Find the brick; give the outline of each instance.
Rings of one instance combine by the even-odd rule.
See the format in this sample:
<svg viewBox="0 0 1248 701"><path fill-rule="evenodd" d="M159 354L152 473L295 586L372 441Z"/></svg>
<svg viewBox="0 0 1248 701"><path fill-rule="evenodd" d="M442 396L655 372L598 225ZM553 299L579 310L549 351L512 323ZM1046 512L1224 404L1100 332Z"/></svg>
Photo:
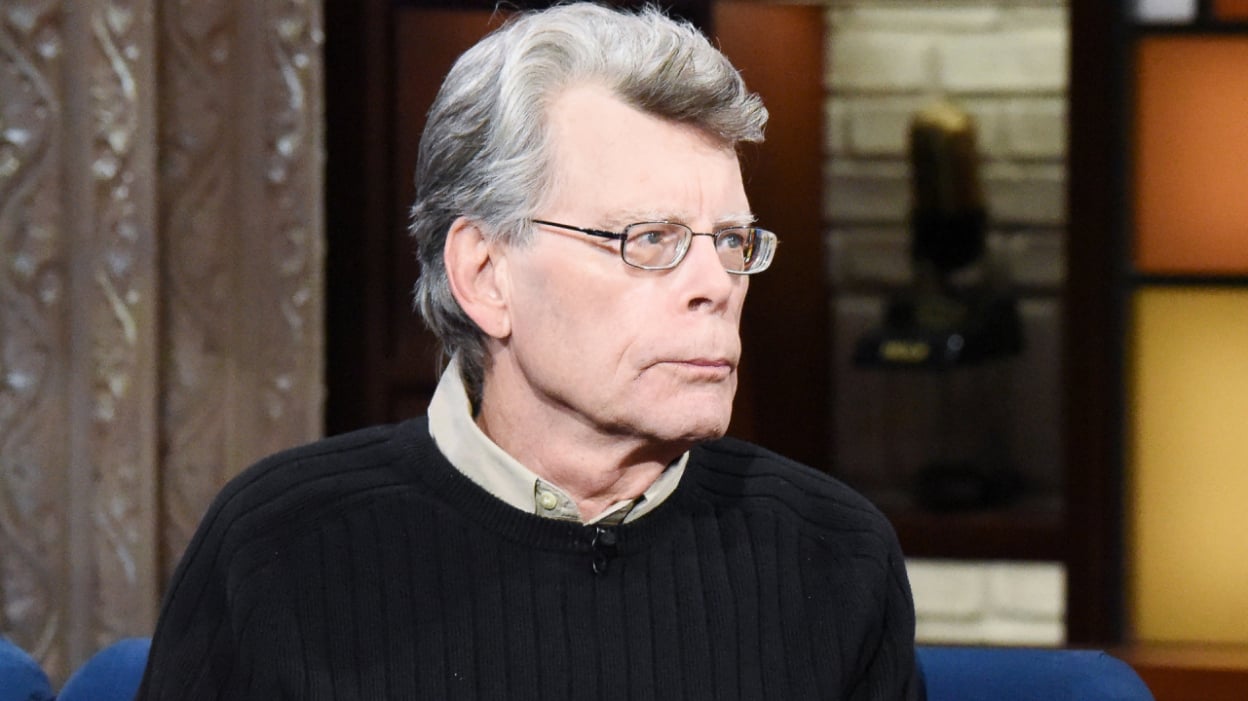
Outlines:
<svg viewBox="0 0 1248 701"><path fill-rule="evenodd" d="M849 30L887 30L921 32L960 31L984 31L999 25L1002 20L1002 10L979 3L942 3L935 8L930 1L924 2L864 3L840 9L829 14L830 21Z"/></svg>
<svg viewBox="0 0 1248 701"><path fill-rule="evenodd" d="M962 620L973 619L983 614L986 609L988 567L983 563L963 561L947 561L924 559L912 559L907 561L907 569L915 600L916 614L926 619L932 618Z"/></svg>
<svg viewBox="0 0 1248 701"><path fill-rule="evenodd" d="M826 110L829 122L836 121L841 122L839 136L846 139L835 152L859 156L908 158L910 127L916 113L934 102L936 98L900 95L844 96L828 100ZM954 104L968 113L975 123L977 151L983 158L1004 157L1014 154L1005 134L1008 101L997 98L977 98L953 99ZM830 143L825 140L829 154L833 153Z"/></svg>
<svg viewBox="0 0 1248 701"><path fill-rule="evenodd" d="M950 643L1051 646L1062 645L1065 640L1064 604L1065 590L1065 571L1059 563L1023 563L980 561L960 561L908 558L907 567L915 599L917 624L916 639L922 643Z"/></svg>
<svg viewBox="0 0 1248 701"><path fill-rule="evenodd" d="M975 123L977 152L982 160L1005 157L1009 151L1004 133L1004 112L1006 104L1004 99L993 97L963 97L952 99L953 103L970 114Z"/></svg>
<svg viewBox="0 0 1248 701"><path fill-rule="evenodd" d="M1064 95L1031 99L1023 98L1011 100L1004 111L1004 132L1006 143L1006 154L1015 157L1060 160L1065 158L1067 141L1066 102Z"/></svg>
<svg viewBox="0 0 1248 701"><path fill-rule="evenodd" d="M1026 621L988 618L981 626L981 644L1044 647L1059 647L1065 644L1065 626L1063 621Z"/></svg>
<svg viewBox="0 0 1248 701"><path fill-rule="evenodd" d="M869 162L852 162L834 159L825 166L824 179L824 214L827 221L838 223L903 223L908 216L910 195L908 167L905 161Z"/></svg>
<svg viewBox="0 0 1248 701"><path fill-rule="evenodd" d="M916 622L916 642L923 644L952 644L973 645L986 643L981 621L949 621L940 619L931 620L920 617Z"/></svg>
<svg viewBox="0 0 1248 701"><path fill-rule="evenodd" d="M1018 232L1006 234L998 233L989 235L987 242L989 253L1002 271L1006 279L1011 285L1032 290L1048 291L1055 294L1059 293L1066 277L1063 232L1059 228Z"/></svg>
<svg viewBox="0 0 1248 701"><path fill-rule="evenodd" d="M1069 0L1051 0L1043 3L1020 2L1014 7L1003 7L1001 11L1001 26L1006 29L1019 28L1027 28L1032 29L1039 28L1054 29L1067 32L1069 27Z"/></svg>
<svg viewBox="0 0 1248 701"><path fill-rule="evenodd" d="M912 278L912 270L909 255L910 242L908 230L900 225L891 227L857 228L835 231L826 238L828 255L828 277L833 287L839 289L874 288L900 288L909 284Z"/></svg>
<svg viewBox="0 0 1248 701"><path fill-rule="evenodd" d="M983 619L969 622L953 622L941 620L927 620L919 619L916 626L916 641L922 644L945 644L1054 647L1062 646L1065 641L1065 626L1061 623Z"/></svg>
<svg viewBox="0 0 1248 701"><path fill-rule="evenodd" d="M1061 622L1065 615L1066 580L1064 565L1056 562L1012 563L995 563L989 567L987 575L988 607L992 617L1003 620L1023 620Z"/></svg>
<svg viewBox="0 0 1248 701"><path fill-rule="evenodd" d="M990 220L995 225L1058 226L1065 222L1065 168L1059 164L1024 164L995 162L987 164L980 170L987 200Z"/></svg>
<svg viewBox="0 0 1248 701"><path fill-rule="evenodd" d="M830 31L828 61L825 72L825 85L836 91L865 91L890 92L921 89L931 84L934 78L933 41L930 35L914 33L892 32L846 33Z"/></svg>
<svg viewBox="0 0 1248 701"><path fill-rule="evenodd" d="M931 99L912 96L887 96L848 98L844 100L845 108L849 114L848 125L848 136L850 153L860 156L891 156L904 159L908 157L910 126L916 112L929 103Z"/></svg>
<svg viewBox="0 0 1248 701"><path fill-rule="evenodd" d="M847 99L829 98L825 100L824 113L824 134L823 147L825 156L845 156L848 151L849 111Z"/></svg>
<svg viewBox="0 0 1248 701"><path fill-rule="evenodd" d="M935 51L938 58L938 85L954 93L1001 92L1059 92L1065 89L1067 82L1067 37L1063 30L1053 28L1010 31L979 35L947 35L936 41Z"/></svg>

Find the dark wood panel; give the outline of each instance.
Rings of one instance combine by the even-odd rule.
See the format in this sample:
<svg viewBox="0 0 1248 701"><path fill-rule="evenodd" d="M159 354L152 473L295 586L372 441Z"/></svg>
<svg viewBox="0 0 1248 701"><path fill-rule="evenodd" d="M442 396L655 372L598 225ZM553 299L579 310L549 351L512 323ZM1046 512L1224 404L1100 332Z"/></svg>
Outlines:
<svg viewBox="0 0 1248 701"><path fill-rule="evenodd" d="M742 327L743 354L741 383L731 432L819 469L828 469L830 417L830 331L822 233L823 11L820 7L735 1L715 3L714 28L723 51L738 68L751 89L759 93L771 113L764 145L747 145L742 154L747 193L761 224L776 231L782 241L771 270L751 279Z"/></svg>
<svg viewBox="0 0 1248 701"><path fill-rule="evenodd" d="M428 110L445 76L457 58L487 33L500 25L508 15L491 9L457 9L402 7L396 10L393 25L393 59L394 85L391 106L394 123L392 158L391 198L395 228L390 234L388 258L391 287L387 291L388 383L404 386L404 393L432 393L439 375L438 346L413 309L411 291L419 272L412 243L406 233L410 207L414 197L414 169ZM403 418L419 403L392 402L390 420Z"/></svg>
<svg viewBox="0 0 1248 701"><path fill-rule="evenodd" d="M390 171L389 144L391 121L389 111L390 93L388 0L329 0L324 4L326 35L325 49L326 147L325 203L326 215L326 433L331 434L386 420L385 336L380 331L386 327L387 234L394 226L389 195Z"/></svg>
<svg viewBox="0 0 1248 701"><path fill-rule="evenodd" d="M1122 641L1124 626L1122 555L1123 490L1121 428L1122 320L1116 307L1114 286L1121 277L1119 259L1122 205L1119 159L1124 147L1120 11L1113 3L1071 2L1071 69L1069 93L1067 280L1063 302L1064 318L1063 348L1066 455L1066 529L1068 580L1067 633L1070 643L1095 645Z"/></svg>

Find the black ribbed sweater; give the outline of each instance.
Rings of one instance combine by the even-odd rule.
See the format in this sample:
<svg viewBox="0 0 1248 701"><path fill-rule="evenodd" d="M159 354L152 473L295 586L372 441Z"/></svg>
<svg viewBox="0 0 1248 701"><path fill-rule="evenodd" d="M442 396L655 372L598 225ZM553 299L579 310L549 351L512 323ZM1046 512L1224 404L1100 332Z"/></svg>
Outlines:
<svg viewBox="0 0 1248 701"><path fill-rule="evenodd" d="M860 496L822 474L743 442L726 439L695 447L678 489L653 512L634 522L606 530L546 519L508 507L462 475L436 450L424 418L332 438L270 457L231 481L214 502L170 583L138 700L194 701L201 699L909 699L921 696L913 655L914 610L899 548L885 519Z"/></svg>

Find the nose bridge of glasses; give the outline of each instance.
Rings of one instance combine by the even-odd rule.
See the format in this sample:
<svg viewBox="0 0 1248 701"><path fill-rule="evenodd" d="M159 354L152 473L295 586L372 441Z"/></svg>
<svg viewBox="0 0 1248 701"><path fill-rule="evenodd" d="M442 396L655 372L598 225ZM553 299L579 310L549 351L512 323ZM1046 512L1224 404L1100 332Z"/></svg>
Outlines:
<svg viewBox="0 0 1248 701"><path fill-rule="evenodd" d="M741 262L731 249L725 249L721 247L721 232L698 232L687 229L689 233L686 239L685 250L681 254L681 259L693 254L694 242L697 237L706 237L710 239L711 250L721 266L728 272L737 272L742 269Z"/></svg>
<svg viewBox="0 0 1248 701"><path fill-rule="evenodd" d="M712 232L693 232L692 236L703 236L710 237L716 253L725 269L734 273L746 272L750 262L750 250L753 245L752 241L746 242L745 239L750 238L750 232L748 228L742 227L729 227ZM735 242L733 236L743 239ZM730 245L734 243L739 245Z"/></svg>

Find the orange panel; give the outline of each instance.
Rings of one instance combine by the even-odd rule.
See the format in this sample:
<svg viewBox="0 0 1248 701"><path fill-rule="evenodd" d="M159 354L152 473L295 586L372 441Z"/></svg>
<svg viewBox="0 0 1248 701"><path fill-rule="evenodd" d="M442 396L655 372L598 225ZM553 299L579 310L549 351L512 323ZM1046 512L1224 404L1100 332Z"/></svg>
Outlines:
<svg viewBox="0 0 1248 701"><path fill-rule="evenodd" d="M1138 44L1134 192L1136 234L1135 261L1140 271L1158 273L1248 273L1248 37L1148 37Z"/></svg>
<svg viewBox="0 0 1248 701"><path fill-rule="evenodd" d="M1216 18L1225 20L1244 19L1248 19L1248 0L1214 0L1214 13Z"/></svg>

